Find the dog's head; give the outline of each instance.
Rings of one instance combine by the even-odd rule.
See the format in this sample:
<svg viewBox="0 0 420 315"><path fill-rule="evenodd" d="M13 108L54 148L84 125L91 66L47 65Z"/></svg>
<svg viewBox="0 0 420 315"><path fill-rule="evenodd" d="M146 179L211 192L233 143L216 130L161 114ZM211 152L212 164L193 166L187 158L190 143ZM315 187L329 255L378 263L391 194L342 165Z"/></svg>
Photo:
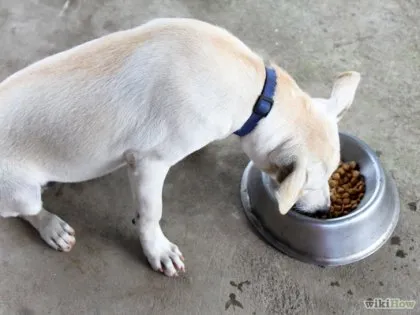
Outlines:
<svg viewBox="0 0 420 315"><path fill-rule="evenodd" d="M300 211L310 213L321 211L327 211L330 205L330 196L328 180L340 162L340 146L338 128L337 124L350 107L353 101L357 87L360 81L360 75L356 72L344 72L335 80L330 99L312 98L298 88L295 82L282 70L278 68L278 87L272 112L266 117L267 121L261 124L262 126L250 143L244 147L250 157L258 167L269 175L276 181L277 185L275 192L281 214L285 214L294 206ZM254 147L250 151L250 146Z"/></svg>

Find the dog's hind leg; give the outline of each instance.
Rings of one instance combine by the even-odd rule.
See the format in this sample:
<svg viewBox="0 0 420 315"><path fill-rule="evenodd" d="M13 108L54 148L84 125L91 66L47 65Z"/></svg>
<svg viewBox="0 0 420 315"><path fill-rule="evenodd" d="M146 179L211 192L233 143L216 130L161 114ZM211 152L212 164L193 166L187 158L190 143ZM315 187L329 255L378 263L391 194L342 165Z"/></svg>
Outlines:
<svg viewBox="0 0 420 315"><path fill-rule="evenodd" d="M38 214L30 216L20 216L25 220L29 222L39 233L43 240L54 249L61 251L67 252L71 250L75 243L75 233L74 229L59 217L49 212L42 207L41 210Z"/></svg>
<svg viewBox="0 0 420 315"><path fill-rule="evenodd" d="M22 175L12 174L8 171L3 169L0 178L0 216L5 217L18 217L22 218L28 222L37 230L44 241L53 248L60 251L70 251L75 243L74 231L70 226L57 216L44 209L42 205L41 192L41 186L35 182Z"/></svg>

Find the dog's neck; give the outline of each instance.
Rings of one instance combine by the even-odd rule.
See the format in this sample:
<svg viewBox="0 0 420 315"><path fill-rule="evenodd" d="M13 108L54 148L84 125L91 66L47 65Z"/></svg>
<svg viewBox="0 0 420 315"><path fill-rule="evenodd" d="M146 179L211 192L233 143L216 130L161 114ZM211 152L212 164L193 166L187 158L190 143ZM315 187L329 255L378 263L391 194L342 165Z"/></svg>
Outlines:
<svg viewBox="0 0 420 315"><path fill-rule="evenodd" d="M276 82L277 78L276 71L272 68L266 67L266 75L265 80L262 91L253 107L251 115L249 117L242 127L234 132L238 136L243 137L247 135L253 131L257 126L260 120L265 118L270 112L272 108L274 101L273 99L276 87Z"/></svg>

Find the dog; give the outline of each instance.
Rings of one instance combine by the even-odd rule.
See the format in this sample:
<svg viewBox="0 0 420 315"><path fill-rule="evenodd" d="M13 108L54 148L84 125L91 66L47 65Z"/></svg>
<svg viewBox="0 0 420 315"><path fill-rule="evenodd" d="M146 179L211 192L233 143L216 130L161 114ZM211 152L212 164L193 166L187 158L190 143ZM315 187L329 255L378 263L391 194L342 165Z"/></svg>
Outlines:
<svg viewBox="0 0 420 315"><path fill-rule="evenodd" d="M276 191L280 213L285 214L294 206L301 211L311 213L327 209L330 203L328 180L340 161L338 123L353 102L361 75L356 71L342 72L335 81L329 99L312 98L302 90L286 71L274 63L267 63L240 40L225 29L199 20L183 18L158 18L134 28L109 34L38 61L8 77L0 85L0 216L5 217L19 217L29 222L52 248L68 253L75 244L75 231L59 217L43 208L41 189L49 182L79 182L103 176L126 166L133 197L135 226L145 255L152 268L169 276L174 276L185 270L182 253L163 233L159 224L162 214L162 188L169 169L185 157L212 142L236 134L245 153L261 171L266 173L278 184Z"/></svg>

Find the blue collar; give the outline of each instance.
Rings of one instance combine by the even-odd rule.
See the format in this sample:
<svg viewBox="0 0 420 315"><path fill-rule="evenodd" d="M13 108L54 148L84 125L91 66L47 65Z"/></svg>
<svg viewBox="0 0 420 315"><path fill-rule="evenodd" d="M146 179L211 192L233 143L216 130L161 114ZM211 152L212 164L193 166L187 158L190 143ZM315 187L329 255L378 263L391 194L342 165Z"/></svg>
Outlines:
<svg viewBox="0 0 420 315"><path fill-rule="evenodd" d="M252 132L257 125L260 120L268 115L274 103L273 98L275 92L276 84L276 73L274 69L266 67L266 76L264 85L263 90L261 94L258 98L255 104L251 115L241 128L233 133L241 137L242 137Z"/></svg>

